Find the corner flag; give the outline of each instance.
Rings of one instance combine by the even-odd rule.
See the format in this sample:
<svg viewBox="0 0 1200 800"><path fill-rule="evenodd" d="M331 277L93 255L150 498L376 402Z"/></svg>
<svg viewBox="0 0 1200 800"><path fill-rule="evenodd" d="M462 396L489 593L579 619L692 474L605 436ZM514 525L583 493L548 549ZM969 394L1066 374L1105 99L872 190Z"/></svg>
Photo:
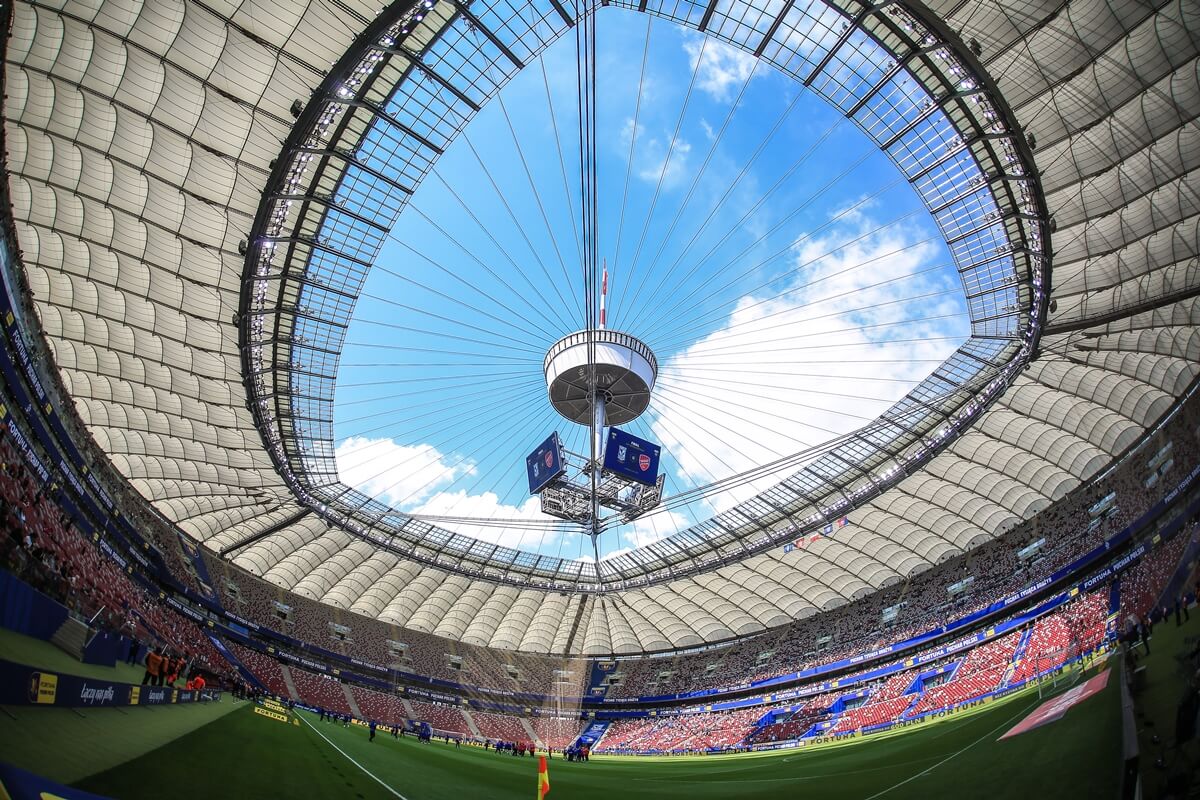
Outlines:
<svg viewBox="0 0 1200 800"><path fill-rule="evenodd" d="M538 770L538 787L537 800L543 800L550 790L547 762L545 756L540 756Z"/></svg>

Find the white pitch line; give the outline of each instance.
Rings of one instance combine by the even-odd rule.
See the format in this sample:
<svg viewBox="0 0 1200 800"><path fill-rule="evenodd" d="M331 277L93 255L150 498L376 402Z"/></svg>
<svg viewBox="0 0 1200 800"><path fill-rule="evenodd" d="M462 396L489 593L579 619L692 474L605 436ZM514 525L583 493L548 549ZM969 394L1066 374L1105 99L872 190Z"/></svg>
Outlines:
<svg viewBox="0 0 1200 800"><path fill-rule="evenodd" d="M401 800L410 800L400 793L350 756L322 733L306 719L299 714L297 715L303 722L319 736L348 760L366 774L394 795Z"/></svg>
<svg viewBox="0 0 1200 800"><path fill-rule="evenodd" d="M863 799L866 800L873 800L886 794L932 771L947 762L955 758L1007 725L1011 724L1012 720L1025 714L1037 704L1036 702L1027 706L990 731L939 762L912 776Z"/></svg>

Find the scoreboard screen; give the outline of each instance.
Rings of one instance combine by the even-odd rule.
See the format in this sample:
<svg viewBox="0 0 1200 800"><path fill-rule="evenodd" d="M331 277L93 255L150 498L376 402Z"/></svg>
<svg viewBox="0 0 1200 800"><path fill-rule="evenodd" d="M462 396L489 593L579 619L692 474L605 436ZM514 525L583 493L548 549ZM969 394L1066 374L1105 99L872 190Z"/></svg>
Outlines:
<svg viewBox="0 0 1200 800"><path fill-rule="evenodd" d="M654 485L658 474L660 451L659 445L637 437L614 427L609 429L605 447L603 467L606 470L631 480L648 485Z"/></svg>
<svg viewBox="0 0 1200 800"><path fill-rule="evenodd" d="M548 484L563 475L565 471L560 441L556 431L526 458L527 468L527 474L530 494L535 494L539 492Z"/></svg>

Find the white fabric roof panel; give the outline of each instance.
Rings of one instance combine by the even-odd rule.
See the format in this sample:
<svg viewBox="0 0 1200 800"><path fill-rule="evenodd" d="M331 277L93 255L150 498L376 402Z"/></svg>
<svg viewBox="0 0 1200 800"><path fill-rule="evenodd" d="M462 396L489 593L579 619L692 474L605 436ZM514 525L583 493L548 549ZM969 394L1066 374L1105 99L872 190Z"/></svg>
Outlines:
<svg viewBox="0 0 1200 800"><path fill-rule="evenodd" d="M610 636L608 622L607 599L603 597L597 597L589 603L590 613L585 625L582 646L577 652L583 656L608 654L618 652L615 647Z"/></svg>
<svg viewBox="0 0 1200 800"><path fill-rule="evenodd" d="M522 590L503 612L487 645L503 649L519 649L540 652L548 652L557 627L548 625L549 620L542 618L535 623L535 618L543 612L543 599L550 601L549 605L554 605L553 599L549 597L543 598L543 593L530 590Z"/></svg>
<svg viewBox="0 0 1200 800"><path fill-rule="evenodd" d="M519 597L520 591L517 587L506 585L491 586L490 595L470 620L461 638L467 643L482 646L491 645L506 616ZM515 649L514 643L507 649Z"/></svg>
<svg viewBox="0 0 1200 800"><path fill-rule="evenodd" d="M535 597L536 609L532 620L526 629L506 632L521 634L519 649L542 653L559 653L567 651L569 639L572 634L575 612L583 601L583 613L580 619L580 631L587 630L591 613L595 606L592 598L566 597L560 594L545 595L540 592L530 592ZM523 592L522 600L527 596Z"/></svg>
<svg viewBox="0 0 1200 800"><path fill-rule="evenodd" d="M408 623L428 596L438 589L450 576L440 571L426 568L409 581L393 598L381 614L381 618L397 625L417 627ZM417 628L424 633L430 630Z"/></svg>
<svg viewBox="0 0 1200 800"><path fill-rule="evenodd" d="M327 526L289 498L246 408L235 323L244 260L238 253L291 120L291 102L305 100L378 9L362 3L179 2L66 3L62 10L20 2L15 8L5 89L10 187L27 276L53 356L84 424L137 491L186 533L218 550L283 526L235 551L234 563L302 595L414 629L502 649L597 654L683 647L762 631L905 579L1031 517L1103 468L1153 423L1198 374L1200 255L1200 112L1199 7L1183 0L1152 7L1113 1L932 3L948 27L980 42L981 60L1030 136L1054 227L1053 309L1041 357L975 425L916 475L853 513L848 529L786 556L768 552L685 580L594 599L493 584L401 560Z"/></svg>
<svg viewBox="0 0 1200 800"><path fill-rule="evenodd" d="M435 630L436 634L455 639L462 639L467 630L478 616L481 610L497 587L496 585L478 581L470 584L466 589L461 602L453 604L450 611L442 619Z"/></svg>
<svg viewBox="0 0 1200 800"><path fill-rule="evenodd" d="M293 584L294 571L291 575L282 575L273 569L287 557L326 532L325 526L310 520L305 520L300 523L288 526L279 532L258 541L238 552L234 563L287 589ZM291 515L281 510L267 514L265 519L258 521L255 527L262 526L269 527L286 522Z"/></svg>
<svg viewBox="0 0 1200 800"><path fill-rule="evenodd" d="M456 620L464 615L474 615L482 603L480 592L490 592L491 586L481 587L475 592L467 591L472 584L469 579L458 575L450 575L432 592L428 595L407 622L406 626L424 632L459 638L465 628L465 622L460 626Z"/></svg>
<svg viewBox="0 0 1200 800"><path fill-rule="evenodd" d="M641 617L631 612L631 606L627 596L617 596L604 599L608 613L608 619L613 651L619 653L637 653L647 649L647 642L664 642L661 637L657 637L653 627Z"/></svg>
<svg viewBox="0 0 1200 800"><path fill-rule="evenodd" d="M388 552L374 550L365 543L360 541L351 546L355 553L363 556L357 564L347 564L347 569L325 592L321 600L342 609L349 609L357 598L362 597L398 560Z"/></svg>
<svg viewBox="0 0 1200 800"><path fill-rule="evenodd" d="M421 572L422 567L414 562L402 561L396 563L363 590L354 600L350 607L351 610L366 616L383 618L383 612L393 598Z"/></svg>

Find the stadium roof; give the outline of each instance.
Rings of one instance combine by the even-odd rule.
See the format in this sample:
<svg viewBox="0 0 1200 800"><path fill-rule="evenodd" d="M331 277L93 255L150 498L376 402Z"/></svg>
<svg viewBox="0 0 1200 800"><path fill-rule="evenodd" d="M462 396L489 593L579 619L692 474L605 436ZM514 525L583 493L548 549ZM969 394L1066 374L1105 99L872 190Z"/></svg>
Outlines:
<svg viewBox="0 0 1200 800"><path fill-rule="evenodd" d="M466 28L485 31L489 56L512 73L528 54L513 19L549 38L571 17L557 2L533 6L536 25L505 4L461 6L442 0L429 10L339 2L297 4L120 3L15 6L5 72L8 169L24 264L40 321L79 416L118 469L167 520L241 566L297 593L416 629L484 645L548 652L563 648L570 597L525 584L591 589L594 579L440 534L382 509L364 521L316 490L322 463L296 458L288 408L264 415L262 402L291 385L305 275L262 262L264 236L306 268L329 240L318 237L339 179L372 176L384 221L342 208L366 228L385 229L407 184L341 144L377 123L386 91L418 72L425 92L427 130L401 124L392 150L409 146L414 180L421 175L421 150L439 150L463 123L452 105L477 106L493 93L465 56L446 74L418 54ZM819 5L719 2L641 5L643 9L696 26L770 58L770 40L798 19L832 19L801 55L825 70L843 48L884 41L954 120L987 175L1009 271L989 276L997 292L1010 276L1018 287L1003 330L972 330L1002 340L957 381L973 388L921 418L921 427L880 437L850 460L857 484L832 473L778 501L746 504L736 524L715 520L708 535L611 566L608 595L587 605L573 649L595 654L683 647L748 634L861 597L989 540L1101 471L1167 409L1199 371L1200 213L1194 169L1200 161L1200 68L1195 4L969 2ZM775 542L858 505L852 528L785 557ZM1000 121L995 131L964 111L961 93L984 93ZM892 76L884 71L843 105L859 114ZM947 59L926 58L941 48L982 86L949 87ZM259 290L272 277L271 335L258 339ZM277 226L271 216L298 174L305 187ZM1043 227L1049 232L1050 296L1039 298ZM909 469L896 469L901 455L919 453ZM914 130L903 124L883 144Z"/></svg>

